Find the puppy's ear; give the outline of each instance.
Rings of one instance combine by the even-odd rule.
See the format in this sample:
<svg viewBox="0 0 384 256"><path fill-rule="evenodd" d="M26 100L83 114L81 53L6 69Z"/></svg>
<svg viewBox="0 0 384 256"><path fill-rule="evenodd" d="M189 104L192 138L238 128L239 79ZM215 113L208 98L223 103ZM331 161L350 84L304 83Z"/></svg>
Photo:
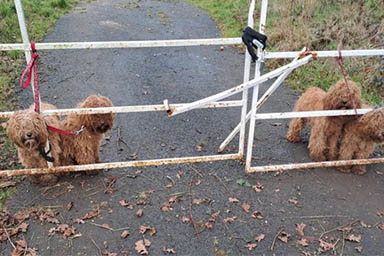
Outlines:
<svg viewBox="0 0 384 256"><path fill-rule="evenodd" d="M20 130L15 119L12 117L7 121L7 134L8 136L13 142L15 144L19 147L22 147L21 140L20 142L21 137L20 134Z"/></svg>

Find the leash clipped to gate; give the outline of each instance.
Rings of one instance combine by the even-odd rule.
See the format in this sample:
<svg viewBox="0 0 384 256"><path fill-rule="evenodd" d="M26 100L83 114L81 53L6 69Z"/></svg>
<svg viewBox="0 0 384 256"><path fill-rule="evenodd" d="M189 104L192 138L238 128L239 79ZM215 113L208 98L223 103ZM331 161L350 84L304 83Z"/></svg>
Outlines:
<svg viewBox="0 0 384 256"><path fill-rule="evenodd" d="M339 45L338 43L337 49L339 56L334 58L336 59L335 60L338 64L340 68L342 74L344 78L345 84L347 87L349 92L350 92L350 88L347 81L347 75L343 65L343 60L341 51L342 45L342 40L340 40ZM352 93L350 93L350 99L352 103L355 114L357 114L356 104L352 96Z"/></svg>
<svg viewBox="0 0 384 256"><path fill-rule="evenodd" d="M264 50L266 46L267 36L264 35L252 29L251 27L247 26L243 31L242 40L243 42L246 46L248 51L252 58L253 62L255 62L258 58L256 52L255 54L254 46L257 50L257 48L262 48L260 49Z"/></svg>
<svg viewBox="0 0 384 256"><path fill-rule="evenodd" d="M34 89L34 93L35 111L40 114L40 100L38 84L38 55L35 48L35 44L33 41L31 44L32 54L32 55L31 59L26 68L23 72L20 81L20 86L24 89L28 87L32 79L32 73L34 73L34 85L33 83ZM23 85L24 78L27 73L28 73L28 77L26 82Z"/></svg>

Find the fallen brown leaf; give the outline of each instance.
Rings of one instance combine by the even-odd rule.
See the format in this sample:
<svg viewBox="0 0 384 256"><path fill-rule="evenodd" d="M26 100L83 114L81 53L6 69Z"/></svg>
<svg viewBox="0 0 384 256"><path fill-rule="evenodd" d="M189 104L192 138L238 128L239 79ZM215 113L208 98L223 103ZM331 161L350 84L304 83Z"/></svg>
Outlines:
<svg viewBox="0 0 384 256"><path fill-rule="evenodd" d="M262 215L263 214L259 211L254 211L251 215L252 218L255 218L260 220L264 218Z"/></svg>
<svg viewBox="0 0 384 256"><path fill-rule="evenodd" d="M335 250L335 248L333 244L326 242L322 240L319 240L320 244L320 251L323 252L328 252L330 250Z"/></svg>
<svg viewBox="0 0 384 256"><path fill-rule="evenodd" d="M236 198L229 197L228 200L228 201L232 203L236 203L241 202Z"/></svg>
<svg viewBox="0 0 384 256"><path fill-rule="evenodd" d="M255 239L257 242L261 242L265 237L265 235L264 234L261 234L257 235Z"/></svg>
<svg viewBox="0 0 384 256"><path fill-rule="evenodd" d="M73 206L73 202L69 202L66 207L67 211L70 211L71 210Z"/></svg>
<svg viewBox="0 0 384 256"><path fill-rule="evenodd" d="M27 242L24 240L20 240L16 241L16 243L17 245L22 247L23 248L27 248Z"/></svg>
<svg viewBox="0 0 384 256"><path fill-rule="evenodd" d="M249 213L250 209L251 206L249 204L245 203L243 203L242 206L243 210L247 213Z"/></svg>
<svg viewBox="0 0 384 256"><path fill-rule="evenodd" d="M224 218L223 222L224 221L226 223L232 223L238 218L235 216L232 217Z"/></svg>
<svg viewBox="0 0 384 256"><path fill-rule="evenodd" d="M384 216L384 210L380 210L382 211L377 211L377 215L380 216Z"/></svg>
<svg viewBox="0 0 384 256"><path fill-rule="evenodd" d="M244 247L248 248L249 252L250 251L257 247L257 244L253 243L249 244L248 244Z"/></svg>
<svg viewBox="0 0 384 256"><path fill-rule="evenodd" d="M362 252L363 247L362 246L358 246L354 248L356 249L356 251L360 253Z"/></svg>
<svg viewBox="0 0 384 256"><path fill-rule="evenodd" d="M361 235L357 235L357 236L353 234L351 234L347 236L346 239L346 240L359 243L361 242Z"/></svg>
<svg viewBox="0 0 384 256"><path fill-rule="evenodd" d="M360 225L364 228L370 228L371 226L372 225L367 225L367 224L363 222L365 221L360 221Z"/></svg>
<svg viewBox="0 0 384 256"><path fill-rule="evenodd" d="M167 202L163 203L163 205L161 206L161 210L164 212L166 212L170 210L170 204Z"/></svg>
<svg viewBox="0 0 384 256"><path fill-rule="evenodd" d="M201 184L201 180L197 180L195 183L196 187L197 186Z"/></svg>
<svg viewBox="0 0 384 256"><path fill-rule="evenodd" d="M184 216L182 218L182 222L185 223L190 221L190 219L188 217Z"/></svg>
<svg viewBox="0 0 384 256"><path fill-rule="evenodd" d="M299 236L303 237L304 235L304 229L306 226L307 225L302 223L300 224L296 224L296 234Z"/></svg>
<svg viewBox="0 0 384 256"><path fill-rule="evenodd" d="M378 227L379 229L384 230L384 224L382 223L378 225Z"/></svg>
<svg viewBox="0 0 384 256"><path fill-rule="evenodd" d="M278 236L278 239L285 243L287 243L290 238L291 235L283 230L283 232L282 230Z"/></svg>
<svg viewBox="0 0 384 256"><path fill-rule="evenodd" d="M139 217L141 217L143 215L143 211L144 210L140 209L136 212L136 216Z"/></svg>
<svg viewBox="0 0 384 256"><path fill-rule="evenodd" d="M308 240L304 238L303 238L295 243L297 244L295 245L300 245L304 247L308 246L309 244Z"/></svg>
<svg viewBox="0 0 384 256"><path fill-rule="evenodd" d="M218 212L213 213L208 220L210 222L215 222L217 217L220 215L220 211L216 211Z"/></svg>
<svg viewBox="0 0 384 256"><path fill-rule="evenodd" d="M169 201L170 204L174 203L178 200L178 196L174 196L170 198Z"/></svg>
<svg viewBox="0 0 384 256"><path fill-rule="evenodd" d="M291 199L291 198L287 201L294 204L295 205L299 204L298 203L298 201L294 199Z"/></svg>
<svg viewBox="0 0 384 256"><path fill-rule="evenodd" d="M211 200L206 198L202 198L204 199L193 199L193 204L199 205L199 204L203 203L207 203L211 202Z"/></svg>
<svg viewBox="0 0 384 256"><path fill-rule="evenodd" d="M175 253L174 249L170 248L166 248L164 245L162 250L163 252L164 253L175 254Z"/></svg>
<svg viewBox="0 0 384 256"><path fill-rule="evenodd" d="M257 183L257 184L252 186L252 187L255 191L259 193L260 192L264 189L264 185L263 184Z"/></svg>
<svg viewBox="0 0 384 256"><path fill-rule="evenodd" d="M135 244L135 248L137 252L141 255L148 255L148 251L147 251L146 247L148 247L152 244L151 243L148 239L142 239L138 241Z"/></svg>
<svg viewBox="0 0 384 256"><path fill-rule="evenodd" d="M84 220L77 218L78 219L74 219L73 222L79 224L84 224L85 223Z"/></svg>
<svg viewBox="0 0 384 256"><path fill-rule="evenodd" d="M208 221L206 224L205 222L205 227L208 229L212 229L213 227L213 226L211 223L210 225Z"/></svg>
<svg viewBox="0 0 384 256"><path fill-rule="evenodd" d="M121 235L121 238L125 239L125 238L129 236L129 231L125 230L124 230Z"/></svg>

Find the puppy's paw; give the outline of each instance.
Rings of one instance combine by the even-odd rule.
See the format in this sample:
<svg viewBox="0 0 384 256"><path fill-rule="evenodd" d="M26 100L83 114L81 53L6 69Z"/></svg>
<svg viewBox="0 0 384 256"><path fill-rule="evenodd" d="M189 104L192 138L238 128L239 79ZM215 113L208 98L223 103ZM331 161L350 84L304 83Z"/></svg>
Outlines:
<svg viewBox="0 0 384 256"><path fill-rule="evenodd" d="M287 134L286 137L287 141L292 142L300 142L301 140L300 136L295 136L291 134Z"/></svg>
<svg viewBox="0 0 384 256"><path fill-rule="evenodd" d="M38 178L40 182L38 183L42 186L48 186L56 184L58 180L58 176L51 174L47 174L45 175L40 175L40 177L38 177Z"/></svg>
<svg viewBox="0 0 384 256"><path fill-rule="evenodd" d="M367 171L365 166L363 165L358 165L360 166L355 166L352 168L352 172L355 174L360 175L364 175Z"/></svg>
<svg viewBox="0 0 384 256"><path fill-rule="evenodd" d="M351 173L352 169L350 166L340 166L342 167L337 167L337 170L344 173Z"/></svg>
<svg viewBox="0 0 384 256"><path fill-rule="evenodd" d="M87 172L86 170L86 175L90 175L90 176L94 175L98 175L100 171L98 170L88 170Z"/></svg>

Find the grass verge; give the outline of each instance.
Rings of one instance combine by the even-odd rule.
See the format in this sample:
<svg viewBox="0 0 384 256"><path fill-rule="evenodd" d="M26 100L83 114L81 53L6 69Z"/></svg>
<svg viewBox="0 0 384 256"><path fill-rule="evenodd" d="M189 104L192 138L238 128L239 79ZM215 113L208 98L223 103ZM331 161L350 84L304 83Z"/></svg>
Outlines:
<svg viewBox="0 0 384 256"><path fill-rule="evenodd" d="M40 41L53 27L57 19L71 9L80 0L22 0L23 9L30 38L30 41ZM21 67L25 65L24 53L20 51L10 51L8 52L0 52L0 111L10 111L16 109L17 105L15 95L14 86L19 79ZM0 0L0 43L18 43L22 42L16 11L13 0ZM0 170L9 169L17 169L21 167L17 162L17 155L16 150L13 145L6 136L5 128L3 124L0 127ZM0 189L0 211L2 208L5 200L16 188L9 188L7 189Z"/></svg>
<svg viewBox="0 0 384 256"><path fill-rule="evenodd" d="M384 4L382 0L342 0L338 1L326 0L269 0L266 29L268 38L267 51L299 51L306 45L311 50L335 50L339 41L343 38L343 49L371 49L384 47ZM366 103L374 105L384 100L384 59L379 57L361 57L357 58L345 58L344 64L351 78L362 86L362 96ZM205 10L214 18L222 32L224 37L239 37L247 23L248 1L244 0L228 0L224 1L210 0L184 0L189 3ZM296 91L303 91L310 86L317 86L326 90L342 77L337 65L331 58L319 59L307 65L294 71L285 82ZM283 60L274 60L266 61L267 69L273 69L287 62ZM261 1L256 1L255 22L257 27L261 5Z"/></svg>

